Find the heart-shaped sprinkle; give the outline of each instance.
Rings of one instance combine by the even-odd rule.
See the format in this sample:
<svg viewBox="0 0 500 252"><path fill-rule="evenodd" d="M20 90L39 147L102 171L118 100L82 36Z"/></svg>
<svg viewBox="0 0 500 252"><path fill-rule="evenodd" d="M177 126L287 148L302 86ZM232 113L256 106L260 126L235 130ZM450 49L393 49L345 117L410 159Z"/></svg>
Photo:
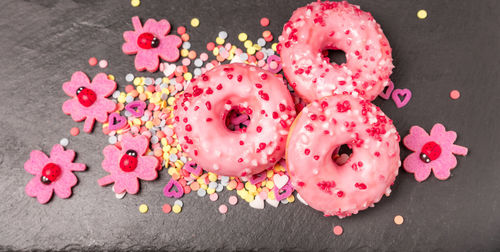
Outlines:
<svg viewBox="0 0 500 252"><path fill-rule="evenodd" d="M198 177L202 174L202 170L201 166L197 165L194 161L190 161L186 163L183 168L190 173L195 176Z"/></svg>
<svg viewBox="0 0 500 252"><path fill-rule="evenodd" d="M280 201L287 198L288 197L293 193L293 188L290 184L290 183L285 184L281 189L276 186L274 188L275 197L277 201Z"/></svg>
<svg viewBox="0 0 500 252"><path fill-rule="evenodd" d="M254 200L249 203L249 204L252 208L259 209L263 209L264 207L264 201L259 197L261 196L257 195Z"/></svg>
<svg viewBox="0 0 500 252"><path fill-rule="evenodd" d="M280 202L274 199L269 199L268 197L265 201L270 205L276 208L277 208Z"/></svg>
<svg viewBox="0 0 500 252"><path fill-rule="evenodd" d="M131 113L134 117L142 117L146 108L146 103L142 101L134 101L130 103L128 103L125 107L125 109Z"/></svg>
<svg viewBox="0 0 500 252"><path fill-rule="evenodd" d="M126 195L126 191L125 191L122 193L115 193L114 189L114 185L112 186L112 190L115 194L115 196L117 199L121 199Z"/></svg>
<svg viewBox="0 0 500 252"><path fill-rule="evenodd" d="M392 93L392 98L398 108L400 108L406 106L410 100L412 96L411 91L408 89L395 89Z"/></svg>
<svg viewBox="0 0 500 252"><path fill-rule="evenodd" d="M122 116L119 114L115 112L111 114L110 114L108 118L109 126L109 130L118 130L122 128L127 124L127 120L126 117Z"/></svg>
<svg viewBox="0 0 500 252"><path fill-rule="evenodd" d="M165 75L165 76L169 77L171 75L175 72L176 66L177 65L173 64L164 63L164 68L163 72Z"/></svg>
<svg viewBox="0 0 500 252"><path fill-rule="evenodd" d="M273 180L276 188L280 189L285 185L288 183L289 179L290 178L286 175L282 175L276 174L273 176Z"/></svg>
<svg viewBox="0 0 500 252"><path fill-rule="evenodd" d="M256 184L261 182L265 180L267 175L267 171L263 171L263 172L256 174L252 175L249 180L253 185L257 185Z"/></svg>
<svg viewBox="0 0 500 252"><path fill-rule="evenodd" d="M389 81L389 83L385 92L382 92L378 95L382 98L386 100L390 99L391 95L392 91L393 93L394 87L394 83L391 81Z"/></svg>
<svg viewBox="0 0 500 252"><path fill-rule="evenodd" d="M177 181L172 178L170 180L164 188L163 192L166 197L172 198L180 198L183 196L184 192L184 190L181 184Z"/></svg>

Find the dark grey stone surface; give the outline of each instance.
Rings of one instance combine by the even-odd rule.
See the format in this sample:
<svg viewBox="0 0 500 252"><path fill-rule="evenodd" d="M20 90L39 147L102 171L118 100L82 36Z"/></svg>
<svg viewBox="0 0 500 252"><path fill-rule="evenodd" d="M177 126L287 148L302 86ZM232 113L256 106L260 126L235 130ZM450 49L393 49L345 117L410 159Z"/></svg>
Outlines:
<svg viewBox="0 0 500 252"><path fill-rule="evenodd" d="M197 1L193 0L175 1L143 0L140 8L131 8L129 0L113 1L78 0L8 1L0 2L0 249L114 249L143 250L148 248L245 250L250 249L284 250L421 251L491 251L500 249L500 207L499 123L500 35L500 2L496 0L464 1L436 0L353 0L372 13L384 30L393 48L395 68L392 78L398 87L412 89L413 98L406 108L397 109L391 101L376 100L386 114L392 118L401 135L406 135L411 125L420 125L428 130L438 121L459 134L457 143L471 148L468 157L459 157L458 166L448 181L442 182L432 177L418 184L411 175L401 171L390 198L385 198L373 208L343 220L323 217L319 212L299 203L257 211L242 203L230 208L225 217L217 212L217 206L235 192L225 191L217 202L191 194L183 198L185 205L181 214L163 214L160 207L165 203L173 201L164 197L161 191L169 176L164 170L157 181L143 183L140 194L116 200L109 187L101 188L96 181L106 173L99 166L103 158L101 151L107 142L98 124L94 133L70 137L70 148L78 152L77 162L88 164L88 170L77 174L79 181L70 199L53 198L49 204L43 205L24 194L24 186L32 177L22 169L31 149L40 149L46 152L63 137L69 137L70 127L81 125L62 113L61 107L66 97L61 87L74 71L82 70L94 77L101 69L87 65L88 57L95 56L109 60L109 67L104 71L115 75L121 89L125 85L125 73L134 72L133 58L121 52L122 32L132 28L130 19L134 14L144 18L168 19L174 27L188 24L192 17L197 17L202 21L198 29L188 28L193 48L199 51L222 30L226 30L234 43L239 32L247 32L254 41L264 29L259 24L259 18L265 16L271 19L271 30L277 39L283 25L295 9L309 1ZM336 238L331 231L337 223L344 227L344 235ZM455 102L448 97L452 89L460 89L462 97ZM397 213L405 217L404 225L396 226L392 221ZM150 212L141 215L136 208L142 203L149 204ZM430 15L424 20L416 19L418 9L426 9ZM409 153L403 150L402 159Z"/></svg>

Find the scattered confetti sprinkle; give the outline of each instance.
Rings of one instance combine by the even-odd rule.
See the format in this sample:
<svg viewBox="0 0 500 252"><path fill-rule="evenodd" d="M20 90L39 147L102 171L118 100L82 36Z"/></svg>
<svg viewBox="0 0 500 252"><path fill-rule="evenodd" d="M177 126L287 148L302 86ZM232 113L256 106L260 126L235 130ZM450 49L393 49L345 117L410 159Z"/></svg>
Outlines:
<svg viewBox="0 0 500 252"><path fill-rule="evenodd" d="M178 205L175 205L172 207L172 211L177 214L181 212L182 211L182 207Z"/></svg>
<svg viewBox="0 0 500 252"><path fill-rule="evenodd" d="M69 142L68 138L62 138L60 141L60 145L64 146L65 148L69 143Z"/></svg>
<svg viewBox="0 0 500 252"><path fill-rule="evenodd" d="M92 58L89 58L88 62L90 66L96 66L98 62L98 60L94 57L90 57Z"/></svg>
<svg viewBox="0 0 500 252"><path fill-rule="evenodd" d="M228 209L227 205L223 204L219 206L219 209L218 209L221 214L226 214L228 210Z"/></svg>
<svg viewBox="0 0 500 252"><path fill-rule="evenodd" d="M343 231L343 230L342 226L338 225L336 225L335 227L334 225L333 232L334 234L338 236L342 235Z"/></svg>
<svg viewBox="0 0 500 252"><path fill-rule="evenodd" d="M162 208L162 211L165 213L170 213L172 209L172 207L168 204L164 204Z"/></svg>
<svg viewBox="0 0 500 252"><path fill-rule="evenodd" d="M190 23L192 27L198 27L200 23L199 19L198 18L194 18L190 21L192 22Z"/></svg>
<svg viewBox="0 0 500 252"><path fill-rule="evenodd" d="M131 0L131 3L132 7L138 7L141 3L141 1L139 0Z"/></svg>
<svg viewBox="0 0 500 252"><path fill-rule="evenodd" d="M395 224L400 225L404 222L404 218L400 215L396 215L394 218L394 220Z"/></svg>
<svg viewBox="0 0 500 252"><path fill-rule="evenodd" d="M232 195L233 196L230 196L228 201L230 205L236 205L238 201L238 198L236 196Z"/></svg>
<svg viewBox="0 0 500 252"><path fill-rule="evenodd" d="M262 17L264 18L261 18L260 22L261 26L266 27L268 26L270 22L268 18Z"/></svg>
<svg viewBox="0 0 500 252"><path fill-rule="evenodd" d="M140 214L141 213L147 213L149 208L148 207L146 204L141 204L139 207Z"/></svg>
<svg viewBox="0 0 500 252"><path fill-rule="evenodd" d="M457 90L452 90L450 93L450 98L454 100L456 100L460 98L460 92Z"/></svg>
<svg viewBox="0 0 500 252"><path fill-rule="evenodd" d="M427 16L427 11L423 9L421 11L420 9L417 13L417 17L420 19L425 19Z"/></svg>
<svg viewBox="0 0 500 252"><path fill-rule="evenodd" d="M105 68L109 65L108 64L107 60L100 60L99 63L99 67L101 68Z"/></svg>
<svg viewBox="0 0 500 252"><path fill-rule="evenodd" d="M74 127L70 129L70 133L72 136L76 136L78 135L80 131L79 128L75 127Z"/></svg>

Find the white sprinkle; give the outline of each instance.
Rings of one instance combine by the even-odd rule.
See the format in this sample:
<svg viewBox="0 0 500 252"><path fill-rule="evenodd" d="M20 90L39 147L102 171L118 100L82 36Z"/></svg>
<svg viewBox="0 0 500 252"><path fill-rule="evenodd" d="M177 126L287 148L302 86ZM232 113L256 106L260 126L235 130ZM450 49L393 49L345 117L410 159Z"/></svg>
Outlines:
<svg viewBox="0 0 500 252"><path fill-rule="evenodd" d="M62 138L60 141L60 145L64 146L65 147L69 144L69 140L66 138Z"/></svg>
<svg viewBox="0 0 500 252"><path fill-rule="evenodd" d="M112 136L108 138L108 142L111 144L115 144L117 141L117 137L116 136Z"/></svg>
<svg viewBox="0 0 500 252"><path fill-rule="evenodd" d="M132 82L134 79L134 75L132 73L128 73L125 77L126 81L128 82Z"/></svg>
<svg viewBox="0 0 500 252"><path fill-rule="evenodd" d="M226 31L220 31L218 35L220 38L225 39L229 36L228 35Z"/></svg>

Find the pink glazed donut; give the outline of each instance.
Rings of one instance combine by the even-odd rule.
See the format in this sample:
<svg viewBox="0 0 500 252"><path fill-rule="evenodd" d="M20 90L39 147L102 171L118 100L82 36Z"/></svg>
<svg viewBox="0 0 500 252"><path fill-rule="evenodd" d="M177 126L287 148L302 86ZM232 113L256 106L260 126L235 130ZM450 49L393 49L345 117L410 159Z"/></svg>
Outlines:
<svg viewBox="0 0 500 252"><path fill-rule="evenodd" d="M346 2L314 2L295 11L290 19L284 26L278 49L281 55L283 70L290 84L300 96L308 102L334 94L348 94L357 95L372 101L389 83L393 67L391 53L392 49L380 26L373 18L370 13L360 10L358 6L352 5ZM322 53L326 50L341 50L345 52L346 62L340 65L329 62L328 58L324 58Z"/></svg>
<svg viewBox="0 0 500 252"><path fill-rule="evenodd" d="M174 110L175 120L174 128L182 148L193 160L205 170L227 176L246 176L260 172L271 167L284 156L287 135L290 127L296 115L292 98L283 81L275 75L260 68L244 64L235 63L216 67L197 78L187 88L185 92L178 97ZM239 131L232 131L228 129L225 122L230 112L236 110L250 117L250 122L247 127Z"/></svg>
<svg viewBox="0 0 500 252"><path fill-rule="evenodd" d="M334 95L311 103L300 112L292 126L287 140L286 157L288 171L293 185L300 195L309 205L317 210L324 212L325 216L335 215L341 218L355 214L379 201L384 194L388 196L391 191L390 187L398 173L398 169L401 164L399 154L399 135L389 118L376 106L366 100L347 95ZM347 144L352 150L352 154L343 165L339 165L331 159L340 145Z"/></svg>

